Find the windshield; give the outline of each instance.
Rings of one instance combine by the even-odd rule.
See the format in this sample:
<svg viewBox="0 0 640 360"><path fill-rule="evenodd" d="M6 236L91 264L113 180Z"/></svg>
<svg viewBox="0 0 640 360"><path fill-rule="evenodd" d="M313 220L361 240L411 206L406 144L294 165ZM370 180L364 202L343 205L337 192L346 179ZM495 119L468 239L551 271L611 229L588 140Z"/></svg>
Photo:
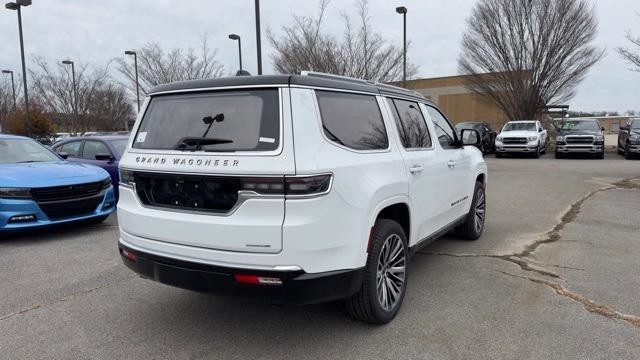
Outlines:
<svg viewBox="0 0 640 360"><path fill-rule="evenodd" d="M122 139L118 140L114 140L110 141L111 144L117 153L117 155L122 156L126 149L128 141L128 139Z"/></svg>
<svg viewBox="0 0 640 360"><path fill-rule="evenodd" d="M640 119L635 119L631 122L630 127L632 129L640 129Z"/></svg>
<svg viewBox="0 0 640 360"><path fill-rule="evenodd" d="M565 131L588 130L589 131L600 131L600 127L596 121L583 121L569 120L562 123L562 130Z"/></svg>
<svg viewBox="0 0 640 360"><path fill-rule="evenodd" d="M269 151L277 149L280 141L279 100L277 89L262 90L232 91L220 92L203 92L191 94L167 95L153 97L143 118L139 129L134 139L133 148L171 150L169 149L215 151Z"/></svg>
<svg viewBox="0 0 640 360"><path fill-rule="evenodd" d="M503 131L536 131L536 124L533 122L511 122L509 123L508 123L504 126Z"/></svg>
<svg viewBox="0 0 640 360"><path fill-rule="evenodd" d="M56 155L40 144L30 139L8 139L0 140L0 164L15 163L44 162L57 161L61 160Z"/></svg>

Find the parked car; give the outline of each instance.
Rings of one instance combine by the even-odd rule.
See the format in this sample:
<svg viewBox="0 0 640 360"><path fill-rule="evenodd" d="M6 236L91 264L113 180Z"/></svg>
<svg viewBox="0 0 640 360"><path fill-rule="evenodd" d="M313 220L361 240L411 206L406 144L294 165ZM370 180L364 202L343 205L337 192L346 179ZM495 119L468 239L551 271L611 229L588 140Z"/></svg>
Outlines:
<svg viewBox="0 0 640 360"><path fill-rule="evenodd" d="M103 221L115 208L114 191L109 177L106 171L94 166L66 162L49 149L35 141L25 137L0 135L0 232L23 230L84 220Z"/></svg>
<svg viewBox="0 0 640 360"><path fill-rule="evenodd" d="M495 152L495 139L498 133L492 129L488 123L482 122L464 122L458 124L455 126L458 136L461 136L461 131L464 129L471 129L476 130L480 134L481 140L480 144L478 147L484 155L486 154Z"/></svg>
<svg viewBox="0 0 640 360"><path fill-rule="evenodd" d="M507 154L519 153L522 154L531 154L537 158L542 154L546 152L547 146L547 131L539 121L511 121L506 123L500 133L496 138L496 157L499 158Z"/></svg>
<svg viewBox="0 0 640 360"><path fill-rule="evenodd" d="M618 135L617 146L618 153L624 154L627 159L631 159L635 155L640 154L640 118L634 118L628 120L625 125L620 127L620 131Z"/></svg>
<svg viewBox="0 0 640 360"><path fill-rule="evenodd" d="M98 166L106 170L111 177L113 186L115 190L116 200L119 195L118 189L119 179L118 166L120 159L126 148L129 137L121 135L114 135L112 136L87 136L72 138L58 142L52 147L54 151L64 158L71 162L81 163Z"/></svg>
<svg viewBox="0 0 640 360"><path fill-rule="evenodd" d="M604 159L604 129L596 119L565 119L559 125L557 131L555 157L560 158L567 154L591 154L600 159Z"/></svg>
<svg viewBox="0 0 640 360"><path fill-rule="evenodd" d="M134 128L131 144L120 161L119 250L125 265L144 277L178 287L208 292L230 292L268 298L272 303L305 304L344 299L349 313L358 319L377 324L390 321L397 314L405 294L410 254L454 228L462 239L479 239L484 228L487 167L479 150L471 146L463 146L454 129L435 105L419 94L404 89L324 74L304 73L300 75L252 76L191 81L158 86L150 90L150 98ZM466 145L476 145L479 137L475 134Z"/></svg>

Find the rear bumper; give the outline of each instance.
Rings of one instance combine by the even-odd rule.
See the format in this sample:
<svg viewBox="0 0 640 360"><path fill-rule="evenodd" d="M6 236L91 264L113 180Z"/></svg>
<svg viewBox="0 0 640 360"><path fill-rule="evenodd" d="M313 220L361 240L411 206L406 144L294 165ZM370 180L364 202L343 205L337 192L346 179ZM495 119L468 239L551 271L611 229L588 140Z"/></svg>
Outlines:
<svg viewBox="0 0 640 360"><path fill-rule="evenodd" d="M224 267L179 260L134 250L119 242L119 251L124 264L129 268L143 277L168 285L190 290L209 293L224 294L260 298L272 303L295 305L300 305L324 302L345 298L355 294L360 288L364 274L364 268L328 272L312 274L301 270L293 271L272 271ZM235 275L253 275L280 279L282 283L278 285L247 284L236 281ZM135 261L124 255L123 250L135 255Z"/></svg>

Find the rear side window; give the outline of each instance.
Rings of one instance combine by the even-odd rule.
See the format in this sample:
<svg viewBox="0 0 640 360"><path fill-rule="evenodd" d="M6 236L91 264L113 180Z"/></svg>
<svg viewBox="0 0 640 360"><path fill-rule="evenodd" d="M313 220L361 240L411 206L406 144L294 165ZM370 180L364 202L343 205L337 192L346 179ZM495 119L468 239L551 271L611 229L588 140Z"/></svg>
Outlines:
<svg viewBox="0 0 640 360"><path fill-rule="evenodd" d="M407 149L431 148L432 144L430 135L418 103L396 99L394 100L387 98L397 125L403 147Z"/></svg>
<svg viewBox="0 0 640 360"><path fill-rule="evenodd" d="M82 141L73 141L75 142L71 142L64 144L57 148L57 152L60 153L67 153L69 157L71 157L75 158L79 157L79 153L81 142Z"/></svg>
<svg viewBox="0 0 640 360"><path fill-rule="evenodd" d="M386 130L378 104L374 96L326 91L316 91L324 132L331 141L355 150L376 150L388 148L388 139Z"/></svg>
<svg viewBox="0 0 640 360"><path fill-rule="evenodd" d="M133 147L138 149L185 150L189 151L196 150L215 152L252 151L270 151L278 149L280 141L279 97L277 88L265 90L252 90L161 95L152 97L149 107L145 113L138 131L134 138Z"/></svg>
<svg viewBox="0 0 640 360"><path fill-rule="evenodd" d="M112 155L104 143L100 141L94 141L86 140L82 151L83 155L83 159L96 160L95 156L98 154L103 154Z"/></svg>

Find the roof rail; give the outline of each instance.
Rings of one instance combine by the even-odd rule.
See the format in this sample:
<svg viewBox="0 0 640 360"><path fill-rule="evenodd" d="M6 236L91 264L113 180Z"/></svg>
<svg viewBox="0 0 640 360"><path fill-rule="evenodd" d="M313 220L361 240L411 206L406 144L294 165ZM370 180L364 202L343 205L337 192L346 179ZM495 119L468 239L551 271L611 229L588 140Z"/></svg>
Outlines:
<svg viewBox="0 0 640 360"><path fill-rule="evenodd" d="M402 92L423 98L425 96L424 95L418 92L404 88L396 86L383 83L376 83L377 88L385 89L398 92Z"/></svg>
<svg viewBox="0 0 640 360"><path fill-rule="evenodd" d="M375 82L370 81L362 79L360 79L344 76L326 73L310 71L305 70L300 72L300 75L305 76L310 76L328 79L338 80L345 81L361 83L372 85L375 85Z"/></svg>

